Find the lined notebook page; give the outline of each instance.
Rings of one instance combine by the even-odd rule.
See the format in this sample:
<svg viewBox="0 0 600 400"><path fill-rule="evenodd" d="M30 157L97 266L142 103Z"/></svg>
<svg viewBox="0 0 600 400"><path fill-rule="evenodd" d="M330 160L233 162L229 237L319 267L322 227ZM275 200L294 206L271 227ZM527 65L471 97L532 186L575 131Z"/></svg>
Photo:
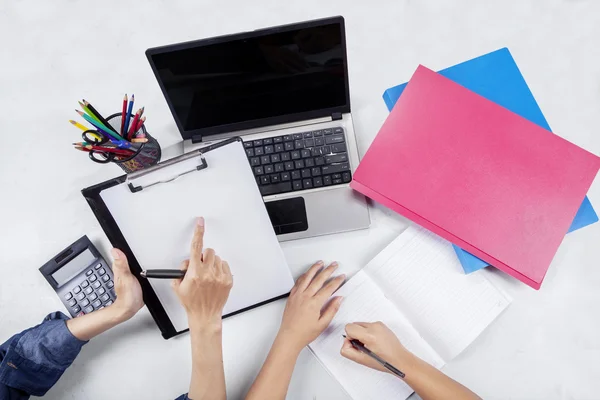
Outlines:
<svg viewBox="0 0 600 400"><path fill-rule="evenodd" d="M405 399L414 391L401 380L389 374L373 370L350 361L340 355L346 324L352 322L374 322L379 320L383 322L401 338L404 345L411 351L439 368L443 365L443 361L435 352L419 335L410 323L394 305L386 298L381 290L362 270L355 275L335 294L345 297L342 305L336 316L328 328L309 346L326 368L340 383L353 399L358 400Z"/></svg>
<svg viewBox="0 0 600 400"><path fill-rule="evenodd" d="M365 267L365 271L395 305L402 310L418 331L446 362L458 355L510 304L510 298L495 287L492 283L479 273L465 274L449 242L419 227L410 227L380 253Z"/></svg>

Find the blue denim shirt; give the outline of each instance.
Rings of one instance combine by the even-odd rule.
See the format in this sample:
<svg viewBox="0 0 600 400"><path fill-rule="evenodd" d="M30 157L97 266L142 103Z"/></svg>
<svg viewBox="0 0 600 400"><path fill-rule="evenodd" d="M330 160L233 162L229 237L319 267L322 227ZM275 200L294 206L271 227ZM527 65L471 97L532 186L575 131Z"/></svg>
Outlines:
<svg viewBox="0 0 600 400"><path fill-rule="evenodd" d="M43 396L58 380L75 359L86 342L80 340L73 336L66 325L67 316L59 312L48 314L41 324L15 335L0 346L0 400L27 400L31 395ZM182 395L175 400L189 400L187 395Z"/></svg>

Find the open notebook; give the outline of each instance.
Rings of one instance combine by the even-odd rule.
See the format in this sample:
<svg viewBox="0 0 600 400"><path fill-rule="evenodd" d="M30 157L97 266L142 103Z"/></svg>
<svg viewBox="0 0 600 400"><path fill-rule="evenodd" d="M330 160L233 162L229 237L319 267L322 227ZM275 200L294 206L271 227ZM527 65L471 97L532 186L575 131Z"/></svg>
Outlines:
<svg viewBox="0 0 600 400"><path fill-rule="evenodd" d="M368 322L381 321L391 328L409 350L435 367L439 368L462 352L510 303L511 299L496 287L480 273L465 275L449 242L421 228L411 226L373 259L367 266L348 281L335 295L345 296L341 308L328 329L310 344L310 349L351 396L354 400L406 399L413 391L403 381L389 374L369 369L345 359L340 354L345 324L352 322Z"/></svg>

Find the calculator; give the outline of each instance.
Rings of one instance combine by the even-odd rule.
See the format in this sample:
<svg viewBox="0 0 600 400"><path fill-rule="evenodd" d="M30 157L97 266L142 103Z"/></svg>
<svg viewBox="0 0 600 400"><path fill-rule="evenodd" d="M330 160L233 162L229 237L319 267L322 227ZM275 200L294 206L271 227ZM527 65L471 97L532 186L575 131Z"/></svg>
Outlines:
<svg viewBox="0 0 600 400"><path fill-rule="evenodd" d="M43 276L55 291L71 315L75 317L90 313L113 304L116 298L114 287L114 278L112 270L85 234L84 236L65 249L39 269Z"/></svg>

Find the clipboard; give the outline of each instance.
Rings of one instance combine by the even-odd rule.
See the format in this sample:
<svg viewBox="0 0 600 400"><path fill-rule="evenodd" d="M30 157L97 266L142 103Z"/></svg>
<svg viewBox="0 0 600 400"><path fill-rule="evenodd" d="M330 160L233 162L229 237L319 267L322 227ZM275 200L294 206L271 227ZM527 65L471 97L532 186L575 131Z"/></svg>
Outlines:
<svg viewBox="0 0 600 400"><path fill-rule="evenodd" d="M118 177L84 189L82 193L107 236L113 247L121 249L127 256L132 273L137 277L142 287L145 303L165 340L188 331L182 325L180 312L174 306L166 288L160 285L170 285L168 281L142 279L139 275L142 270L157 267L147 265L160 261L161 253L155 253L156 261L150 253L160 251L161 246L168 246L168 242L177 243L173 248L181 250L178 245L185 239L186 253L182 260L189 256L189 245L195 217L202 215L207 221L207 231L205 237L205 247L211 247L211 240L215 243L222 242L222 247L214 246L219 254L229 261L234 277L234 286L222 318L226 318L286 297L293 286L294 282L273 229L253 174L245 154L241 138L234 137L180 156L139 172ZM258 255L242 252L246 268L231 263L237 256L231 247L253 245L260 249ZM250 227L225 220L237 216L245 221L252 221L255 236L247 239L247 243L234 242ZM197 202L208 204L209 200L213 202L213 208L194 212L186 217L186 207L193 209ZM171 228L160 218L172 221L189 221L189 225L179 232L179 228ZM172 234L155 233L147 226L155 226L156 220ZM227 229L228 242L224 242L217 232L211 239L210 234L220 230L221 237ZM191 196L200 189L212 191L204 196ZM222 177L226 180L216 191L214 181ZM169 262L184 254L169 255L161 262ZM154 214L146 211L153 204L161 204ZM173 201L174 196L186 196L175 204L165 204ZM252 266L252 258L260 257L262 263ZM141 236L145 236L148 241L146 246L140 246ZM178 265L161 265L161 268L178 268ZM249 304L244 304L244 295L249 299ZM201 185L213 183L208 189ZM229 252L229 258L220 251ZM154 220L141 220L146 216ZM164 201L164 195L172 200ZM257 276L247 275L253 271ZM210 216L214 208L215 217Z"/></svg>

